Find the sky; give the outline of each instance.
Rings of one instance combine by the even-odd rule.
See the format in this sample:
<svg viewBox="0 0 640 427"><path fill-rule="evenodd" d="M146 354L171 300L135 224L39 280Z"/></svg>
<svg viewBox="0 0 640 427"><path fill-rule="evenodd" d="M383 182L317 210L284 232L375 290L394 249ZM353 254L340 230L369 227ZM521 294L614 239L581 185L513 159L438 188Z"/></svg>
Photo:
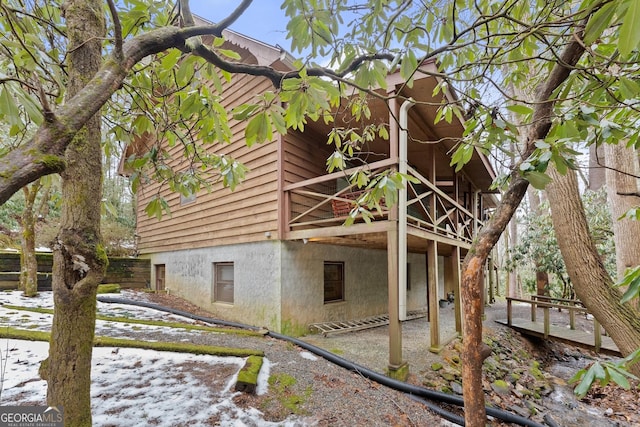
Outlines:
<svg viewBox="0 0 640 427"><path fill-rule="evenodd" d="M291 53L291 43L286 40L286 27L288 20L281 8L282 0L255 0L247 10L230 28L235 31L271 45L279 45ZM190 5L193 13L213 22L217 22L227 17L237 6L241 2L238 0L191 0Z"/></svg>
<svg viewBox="0 0 640 427"><path fill-rule="evenodd" d="M238 393L233 390L238 372L245 362L244 358L189 354L125 348L97 348L93 349L91 390L93 426L155 425L162 427L173 427L190 421L194 425L209 425L210 417L219 417L219 425L223 427L232 426L291 427L300 424L294 415L280 423L267 422L258 409L236 406L233 399ZM48 343L0 339L0 405L45 405L47 384L39 377L38 368L48 353ZM0 316L3 325L32 330L50 330L52 315L4 308L2 304L49 308L53 307L52 292L41 292L36 298L24 298L19 291L0 292ZM146 308L116 304L98 303L98 313L147 319L193 323L192 320ZM115 335L126 339L129 328L143 329L152 331L162 327L166 333L167 327L125 324L120 322L96 321L96 335ZM209 387L198 379L198 372L220 371L223 366L228 374L226 381L219 389ZM258 379L257 394L268 393L268 380L271 364L265 357ZM301 351L300 356L310 360L318 360L310 353ZM136 298L124 290L123 298Z"/></svg>

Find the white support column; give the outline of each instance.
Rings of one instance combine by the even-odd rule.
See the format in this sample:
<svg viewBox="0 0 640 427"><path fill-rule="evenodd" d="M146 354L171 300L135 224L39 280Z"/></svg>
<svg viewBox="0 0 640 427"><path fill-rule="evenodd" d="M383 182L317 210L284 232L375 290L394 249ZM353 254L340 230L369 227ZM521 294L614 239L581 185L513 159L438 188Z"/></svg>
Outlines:
<svg viewBox="0 0 640 427"><path fill-rule="evenodd" d="M399 252L398 267L399 303L399 320L403 321L407 319L407 189L408 183L398 191L398 248ZM408 155L408 134L407 130L408 122L408 110L416 103L410 98L403 103L400 109L399 116L399 172L406 175L407 171Z"/></svg>

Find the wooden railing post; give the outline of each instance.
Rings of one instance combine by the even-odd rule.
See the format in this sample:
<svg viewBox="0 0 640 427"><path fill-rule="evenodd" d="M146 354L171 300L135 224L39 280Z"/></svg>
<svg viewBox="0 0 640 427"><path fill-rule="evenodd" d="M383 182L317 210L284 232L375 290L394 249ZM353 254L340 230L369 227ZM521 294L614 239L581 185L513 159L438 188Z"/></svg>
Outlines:
<svg viewBox="0 0 640 427"><path fill-rule="evenodd" d="M536 297L535 295L531 295L531 297L530 297L532 301L531 306L531 321L534 322L536 321Z"/></svg>
<svg viewBox="0 0 640 427"><path fill-rule="evenodd" d="M545 306L543 307L544 317L544 338L547 339L549 335L550 331L550 324L549 311L549 307Z"/></svg>
<svg viewBox="0 0 640 427"><path fill-rule="evenodd" d="M570 321L570 328L571 330L575 330L575 302L571 300L569 309Z"/></svg>
<svg viewBox="0 0 640 427"><path fill-rule="evenodd" d="M601 347L602 341L601 334L600 325L598 321L594 315L594 342L595 352L599 352Z"/></svg>
<svg viewBox="0 0 640 427"><path fill-rule="evenodd" d="M510 298L508 296L507 299L507 325L510 326L512 325L512 302Z"/></svg>

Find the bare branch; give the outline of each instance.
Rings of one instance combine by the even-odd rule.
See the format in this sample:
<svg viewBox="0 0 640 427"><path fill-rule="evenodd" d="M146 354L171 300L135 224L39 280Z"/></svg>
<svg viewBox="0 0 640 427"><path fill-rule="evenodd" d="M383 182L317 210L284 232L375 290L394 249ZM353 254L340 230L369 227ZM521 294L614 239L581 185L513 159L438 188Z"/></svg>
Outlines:
<svg viewBox="0 0 640 427"><path fill-rule="evenodd" d="M123 57L123 50L122 29L121 24L117 10L113 0L107 0L111 16L112 16L114 27L115 47L114 56L117 61L122 61Z"/></svg>
<svg viewBox="0 0 640 427"><path fill-rule="evenodd" d="M46 95L43 86L39 83L38 93L40 100L45 121L52 124L55 120L55 115L51 109Z"/></svg>

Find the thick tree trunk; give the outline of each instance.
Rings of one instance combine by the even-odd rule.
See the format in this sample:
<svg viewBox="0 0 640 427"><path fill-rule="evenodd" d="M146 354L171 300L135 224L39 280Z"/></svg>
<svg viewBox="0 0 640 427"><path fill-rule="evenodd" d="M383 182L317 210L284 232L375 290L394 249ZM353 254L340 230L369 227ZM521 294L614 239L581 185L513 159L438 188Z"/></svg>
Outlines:
<svg viewBox="0 0 640 427"><path fill-rule="evenodd" d="M512 182L497 208L491 219L480 231L465 259L462 268L461 298L464 309L463 328L465 332L463 345L462 358L464 362L462 366L463 388L465 400L465 425L474 427L485 426L486 420L484 393L482 386L482 364L484 360L482 353L482 285L484 265L492 249L514 214L526 192L528 182L516 173L512 175Z"/></svg>
<svg viewBox="0 0 640 427"><path fill-rule="evenodd" d="M101 136L99 115L95 115L76 136L66 152L66 168L62 175L62 204L61 226L54 248L53 272L54 314L48 362L45 373L48 382L47 403L51 406L63 405L66 426L91 426L90 388L91 380L90 371L95 325L96 291L105 271L107 262L106 255L100 241L101 165ZM71 0L66 3L67 34L69 38L69 80L67 97L77 94L98 70L101 62L101 42L104 35L103 2L99 0Z"/></svg>
<svg viewBox="0 0 640 427"><path fill-rule="evenodd" d="M626 268L634 267L640 263L640 221L629 219L620 219L627 211L640 205L640 194L636 178L637 174L638 152L632 148L628 148L621 143L616 145L607 144L605 148L605 156L607 168L606 175L607 192L612 216L615 246L616 252L617 280L621 280L624 276Z"/></svg>
<svg viewBox="0 0 640 427"><path fill-rule="evenodd" d="M511 257L514 254L518 239L517 221L515 217L510 220L509 226L509 246ZM515 269L509 273L508 287L508 291L507 296L512 298L519 297L517 290L518 289L517 278L518 275L517 268L513 268Z"/></svg>
<svg viewBox="0 0 640 427"><path fill-rule="evenodd" d="M22 228L21 239L21 264L20 287L23 291L24 296L31 297L37 295L37 273L38 268L35 250L35 227L37 219L34 210L35 200L41 185L41 178L29 186L23 188L25 199L25 206L21 216L20 224Z"/></svg>
<svg viewBox="0 0 640 427"><path fill-rule="evenodd" d="M548 295L549 277L547 271L546 272L537 260L535 264L536 274L536 291L537 295ZM541 210L540 205L541 204L539 195L537 190L530 187L527 192L530 209L531 213L535 215L539 215Z"/></svg>
<svg viewBox="0 0 640 427"><path fill-rule="evenodd" d="M529 183L518 172L515 166L509 186L488 223L480 230L466 256L462 267L461 294L464 312L463 323L464 338L462 354L462 373L465 410L465 426L470 427L484 427L486 423L486 413L484 403L484 394L482 386L482 364L484 359L482 353L482 281L483 267L492 249L509 223L526 192ZM544 82L536 91L534 110L530 124L527 128L526 142L521 158L526 160L535 150L535 141L545 138L550 130L554 104L553 93L568 77L574 64L575 66L584 52L583 44L578 40L581 36L576 34L576 38L568 42L555 65Z"/></svg>
<svg viewBox="0 0 640 427"><path fill-rule="evenodd" d="M589 183L588 188L593 191L599 190L605 183L605 170L604 166L605 158L605 150L603 145L596 146L594 143L589 148Z"/></svg>
<svg viewBox="0 0 640 427"><path fill-rule="evenodd" d="M580 197L576 174L570 169L564 177L555 170L548 171L553 180L546 188L552 212L552 219L558 243L576 294L609 334L624 356L640 348L640 315L628 304L622 305L620 302L622 295L618 289L613 287L613 283L604 266L590 235L583 205ZM640 366L636 365L633 372L640 375Z"/></svg>

